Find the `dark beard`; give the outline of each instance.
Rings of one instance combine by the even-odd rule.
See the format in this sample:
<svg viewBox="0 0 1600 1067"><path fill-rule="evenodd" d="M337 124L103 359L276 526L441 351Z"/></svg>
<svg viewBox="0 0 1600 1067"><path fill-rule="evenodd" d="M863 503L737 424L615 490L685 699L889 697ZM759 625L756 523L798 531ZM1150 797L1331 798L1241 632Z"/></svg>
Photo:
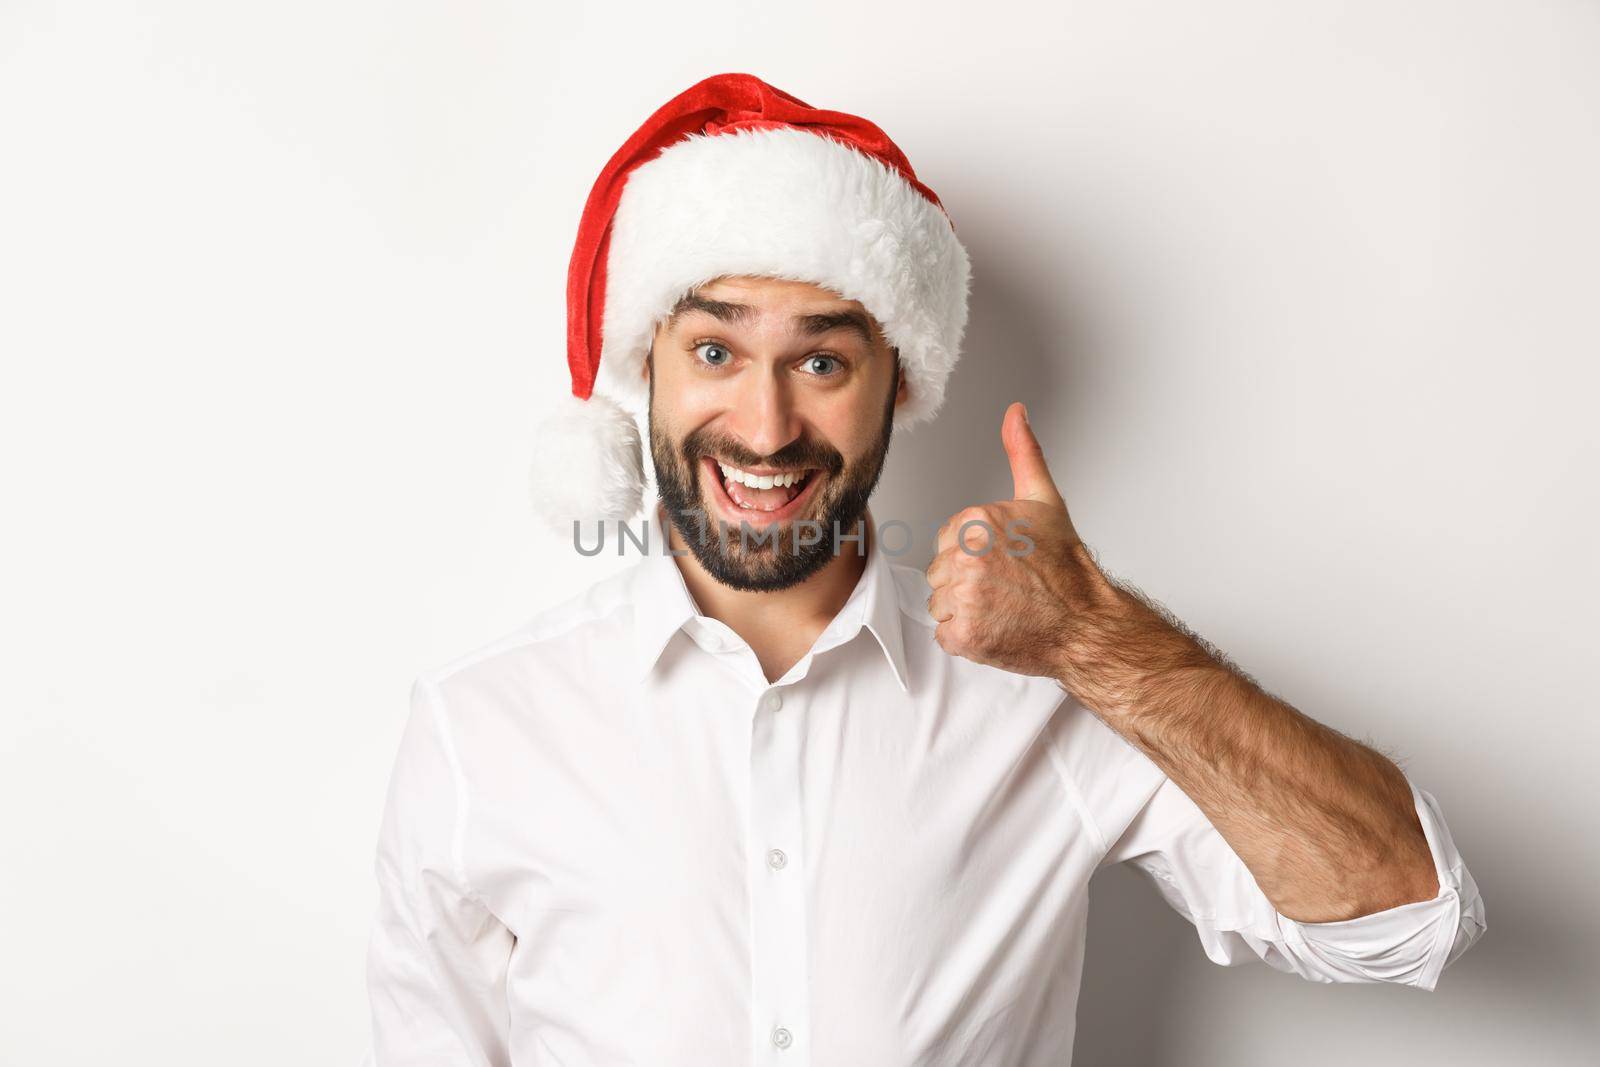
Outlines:
<svg viewBox="0 0 1600 1067"><path fill-rule="evenodd" d="M749 466L816 467L826 475L807 516L745 531L712 512L699 489L700 457L714 455L743 458L746 452L735 442L697 432L689 434L677 449L660 431L654 416L653 369L650 375L650 445L662 509L703 568L721 584L743 591L776 591L796 585L819 571L834 555L836 530L841 551L864 551L864 541L842 539L865 536L863 516L884 464L891 438L896 389L892 384L881 420L880 435L866 456L846 469L842 455L825 444L799 440L774 455L750 462ZM810 520L820 522L822 537L813 544L799 545L799 534L815 539ZM892 383L898 384L898 354Z"/></svg>

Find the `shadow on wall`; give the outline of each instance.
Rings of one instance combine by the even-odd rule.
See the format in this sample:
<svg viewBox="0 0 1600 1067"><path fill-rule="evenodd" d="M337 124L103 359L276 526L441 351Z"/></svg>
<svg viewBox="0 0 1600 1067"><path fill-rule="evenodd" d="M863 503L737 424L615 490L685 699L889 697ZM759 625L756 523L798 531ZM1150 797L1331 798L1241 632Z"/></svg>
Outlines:
<svg viewBox="0 0 1600 1067"><path fill-rule="evenodd" d="M1091 881L1087 947L1078 1004L1073 1063L1092 1067L1121 1064L1154 1067L1187 1063L1180 1052L1166 1047L1168 1033L1164 1024L1173 1017L1173 1006L1183 984L1182 972L1192 956L1205 954L1193 926L1165 903L1143 874L1125 866L1114 866L1098 872Z"/></svg>
<svg viewBox="0 0 1600 1067"><path fill-rule="evenodd" d="M1060 462L1078 404L1090 402L1074 384L1081 353L1092 348L1078 325L1063 334L1056 322L1081 322L1068 306L1070 283L1061 270L1028 273L1008 251L984 247L980 237L965 237L975 276L963 354L947 382L945 404L933 421L893 436L888 460L872 499L873 516L880 526L893 518L911 523L917 534L910 550L895 557L895 562L924 569L932 559L935 545L933 530L962 507L1011 498L1013 488L1008 462L1000 438L1001 419L1011 401L1024 401L1048 456ZM981 218L965 226L962 233L982 235L985 228Z"/></svg>
<svg viewBox="0 0 1600 1067"><path fill-rule="evenodd" d="M1502 864L1480 846L1466 855L1488 903L1490 928L1482 940L1446 970L1433 993L1378 984L1317 984L1277 971L1260 961L1224 969L1208 960L1192 926L1165 903L1147 877L1125 864L1099 871L1091 883L1088 936L1073 1062L1088 1067L1195 1067L1199 1064L1257 1062L1288 1052L1305 1065L1414 1062L1373 1048L1372 1035L1411 1031L1426 1035L1439 1063L1536 1063L1554 1065L1590 1063L1600 1034L1600 1018L1592 1011L1597 967L1562 908L1557 880L1527 874L1536 868ZM1315 1043L1307 1045L1307 1021L1317 1027Z"/></svg>

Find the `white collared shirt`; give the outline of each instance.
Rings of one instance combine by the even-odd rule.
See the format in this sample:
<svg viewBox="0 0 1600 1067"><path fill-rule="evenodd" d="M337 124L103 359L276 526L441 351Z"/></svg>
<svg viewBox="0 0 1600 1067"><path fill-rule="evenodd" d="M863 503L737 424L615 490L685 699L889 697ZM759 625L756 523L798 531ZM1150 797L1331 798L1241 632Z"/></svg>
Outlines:
<svg viewBox="0 0 1600 1067"><path fill-rule="evenodd" d="M1016 675L946 654L935 641L924 572L895 562L869 541L865 571L848 600L802 660L769 684L751 648L725 624L700 614L655 524L648 558L540 615L507 638L419 679L390 786L377 855L378 907L367 963L374 1037L368 1059L379 1067L514 1064L819 1067L1068 1064L1072 1052L1091 875L1104 864L1129 861L1148 874L1167 902L1194 924L1207 957L1222 965L1258 960L1315 982L1391 982L1425 989L1484 932L1484 905L1431 795L1411 787L1439 877L1438 897L1343 922L1301 923L1278 914L1241 860L1190 799L1147 758L1049 679Z"/></svg>

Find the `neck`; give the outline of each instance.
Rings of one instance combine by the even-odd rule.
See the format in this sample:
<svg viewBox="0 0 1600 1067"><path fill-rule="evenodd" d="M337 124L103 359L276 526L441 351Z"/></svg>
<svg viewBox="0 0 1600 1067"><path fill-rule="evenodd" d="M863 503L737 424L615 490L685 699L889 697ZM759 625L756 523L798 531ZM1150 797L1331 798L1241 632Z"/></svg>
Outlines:
<svg viewBox="0 0 1600 1067"><path fill-rule="evenodd" d="M856 542L848 541L821 569L796 585L776 591L749 591L733 589L717 581L698 561L675 526L657 508L657 518L666 530L670 547L688 588L701 614L721 621L749 644L766 670L770 681L781 676L807 651L847 601L862 577L868 553L876 550L870 507L861 520L864 548L858 552Z"/></svg>

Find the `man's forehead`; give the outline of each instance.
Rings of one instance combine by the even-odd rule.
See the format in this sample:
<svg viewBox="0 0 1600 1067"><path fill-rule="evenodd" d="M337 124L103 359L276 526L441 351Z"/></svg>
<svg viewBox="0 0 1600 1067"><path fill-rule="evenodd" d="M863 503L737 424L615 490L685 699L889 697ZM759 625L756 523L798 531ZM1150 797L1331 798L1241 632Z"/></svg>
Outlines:
<svg viewBox="0 0 1600 1067"><path fill-rule="evenodd" d="M791 278L749 274L731 274L716 277L702 283L690 291L710 298L735 299L741 296L833 304L847 304L858 307L857 303L844 297L839 291L823 284Z"/></svg>
<svg viewBox="0 0 1600 1067"><path fill-rule="evenodd" d="M812 336L840 329L856 333L868 344L873 344L881 333L877 323L861 304L815 285L778 279L720 279L687 292L674 306L665 323L669 329L686 313L699 312L729 324L747 327L754 326L769 316L787 320L789 332L803 336Z"/></svg>

